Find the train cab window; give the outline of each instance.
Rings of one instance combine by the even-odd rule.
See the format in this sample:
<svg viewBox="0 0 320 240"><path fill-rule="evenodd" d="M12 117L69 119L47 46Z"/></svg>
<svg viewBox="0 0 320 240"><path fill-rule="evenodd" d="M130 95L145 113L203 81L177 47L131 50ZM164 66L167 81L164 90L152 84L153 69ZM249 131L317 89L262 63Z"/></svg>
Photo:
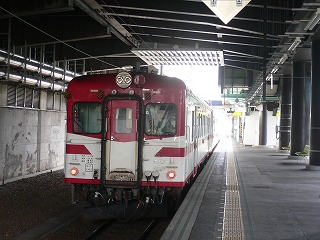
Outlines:
<svg viewBox="0 0 320 240"><path fill-rule="evenodd" d="M131 133L132 131L132 109L130 108L120 108L116 109L116 132L119 133Z"/></svg>
<svg viewBox="0 0 320 240"><path fill-rule="evenodd" d="M74 104L73 109L73 131L76 133L90 134L99 133L101 132L101 104L99 103L79 102Z"/></svg>
<svg viewBox="0 0 320 240"><path fill-rule="evenodd" d="M175 105L173 104L147 104L146 108L145 129L146 134L150 135L159 136L174 136L176 133L177 123L176 125L177 113L177 109Z"/></svg>

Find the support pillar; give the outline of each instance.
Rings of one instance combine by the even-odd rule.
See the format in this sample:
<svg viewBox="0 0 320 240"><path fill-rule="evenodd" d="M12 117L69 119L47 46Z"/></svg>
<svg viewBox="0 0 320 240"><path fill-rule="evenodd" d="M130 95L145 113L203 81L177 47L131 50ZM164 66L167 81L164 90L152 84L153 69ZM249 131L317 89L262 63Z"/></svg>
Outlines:
<svg viewBox="0 0 320 240"><path fill-rule="evenodd" d="M312 81L311 94L311 115L310 148L309 164L308 168L312 169L316 168L320 168L320 60L319 56L320 52L320 33L316 32L312 40L312 55L311 53L312 61L312 78L311 83Z"/></svg>
<svg viewBox="0 0 320 240"><path fill-rule="evenodd" d="M311 62L306 62L305 65L305 98L304 102L305 108L305 124L304 122L305 129L305 133L304 144L306 145L310 145L310 136L311 116Z"/></svg>
<svg viewBox="0 0 320 240"><path fill-rule="evenodd" d="M266 80L267 74L266 76L267 60L267 50L266 52L267 44L267 14L268 16L267 7L267 0L265 0L264 3L264 15L263 13L264 19L264 28L263 26L264 32L263 43L264 47L263 58L263 84L262 88L263 92L263 106L262 113L260 117L259 136L259 145L266 145L267 143L267 112L266 93Z"/></svg>
<svg viewBox="0 0 320 240"><path fill-rule="evenodd" d="M225 68L224 66L220 66L218 70L219 71L218 74L218 85L220 85L221 89L221 94L224 94L225 82Z"/></svg>
<svg viewBox="0 0 320 240"><path fill-rule="evenodd" d="M305 145L304 141L305 139L305 128L304 124L305 114L304 104L305 98L305 62L293 62L292 75L292 104L291 127L291 144L290 155L295 157L295 153L303 150Z"/></svg>
<svg viewBox="0 0 320 240"><path fill-rule="evenodd" d="M280 89L280 97L281 101L280 110L280 117L279 136L279 151L280 149L281 151L282 147L287 147L290 143L291 120L291 76L289 75L284 75L286 76L281 76L280 83L281 84Z"/></svg>

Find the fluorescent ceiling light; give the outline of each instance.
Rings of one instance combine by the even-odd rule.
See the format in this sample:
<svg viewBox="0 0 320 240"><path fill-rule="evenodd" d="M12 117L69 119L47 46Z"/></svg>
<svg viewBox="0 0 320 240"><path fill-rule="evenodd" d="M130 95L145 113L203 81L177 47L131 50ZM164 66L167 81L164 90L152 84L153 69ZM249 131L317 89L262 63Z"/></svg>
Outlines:
<svg viewBox="0 0 320 240"><path fill-rule="evenodd" d="M320 8L317 8L316 12L314 13L304 29L305 31L310 30L312 30L319 21L320 19Z"/></svg>
<svg viewBox="0 0 320 240"><path fill-rule="evenodd" d="M290 51L294 51L296 48L301 42L301 41L300 37L296 37L293 43L289 46L288 50Z"/></svg>
<svg viewBox="0 0 320 240"><path fill-rule="evenodd" d="M272 75L271 73L266 77L266 81L269 81L271 79Z"/></svg>
<svg viewBox="0 0 320 240"><path fill-rule="evenodd" d="M276 66L272 69L271 73L273 74L277 72L279 68L280 67Z"/></svg>
<svg viewBox="0 0 320 240"><path fill-rule="evenodd" d="M282 64L288 59L288 55L286 54L284 54L279 61L278 64Z"/></svg>

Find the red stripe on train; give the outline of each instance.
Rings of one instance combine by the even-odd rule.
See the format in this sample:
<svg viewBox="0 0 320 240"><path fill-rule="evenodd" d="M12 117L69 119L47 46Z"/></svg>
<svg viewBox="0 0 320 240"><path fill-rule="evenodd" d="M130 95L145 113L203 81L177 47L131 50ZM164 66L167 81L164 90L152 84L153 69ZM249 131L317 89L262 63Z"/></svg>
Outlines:
<svg viewBox="0 0 320 240"><path fill-rule="evenodd" d="M164 147L161 149L155 154L155 157L185 157L185 148L176 148Z"/></svg>
<svg viewBox="0 0 320 240"><path fill-rule="evenodd" d="M159 187L181 187L185 186L185 182L165 182L159 181L158 183L158 180L156 185ZM141 186L148 186L148 183L146 181L142 181L141 184ZM149 184L149 186L155 186L155 183L152 181L150 181Z"/></svg>
<svg viewBox="0 0 320 240"><path fill-rule="evenodd" d="M101 181L97 179L90 179L72 178L65 178L65 182L77 184L101 184ZM183 187L185 184L185 182L163 182L159 181L161 182L157 182L157 186L160 187ZM146 181L142 181L141 184L141 186L148 186L147 182ZM155 182L151 181L149 182L149 186L155 186ZM105 185L108 185L108 183L105 183ZM129 188L132 185L128 185Z"/></svg>
<svg viewBox="0 0 320 240"><path fill-rule="evenodd" d="M66 147L66 154L89 154L89 155L91 154L87 148L83 145L67 144Z"/></svg>
<svg viewBox="0 0 320 240"><path fill-rule="evenodd" d="M98 179L90 179L74 178L65 178L65 182L81 184L101 184L101 181Z"/></svg>

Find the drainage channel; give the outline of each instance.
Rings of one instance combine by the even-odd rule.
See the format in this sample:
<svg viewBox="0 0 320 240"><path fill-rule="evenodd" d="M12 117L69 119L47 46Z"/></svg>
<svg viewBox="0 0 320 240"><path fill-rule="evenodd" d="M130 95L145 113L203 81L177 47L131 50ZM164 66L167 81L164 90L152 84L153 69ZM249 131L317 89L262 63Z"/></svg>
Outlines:
<svg viewBox="0 0 320 240"><path fill-rule="evenodd" d="M227 240L245 240L241 209L240 198L236 169L234 156L232 148L230 142L230 147L228 148L227 155L226 185L225 198L224 211L223 224L222 239Z"/></svg>

